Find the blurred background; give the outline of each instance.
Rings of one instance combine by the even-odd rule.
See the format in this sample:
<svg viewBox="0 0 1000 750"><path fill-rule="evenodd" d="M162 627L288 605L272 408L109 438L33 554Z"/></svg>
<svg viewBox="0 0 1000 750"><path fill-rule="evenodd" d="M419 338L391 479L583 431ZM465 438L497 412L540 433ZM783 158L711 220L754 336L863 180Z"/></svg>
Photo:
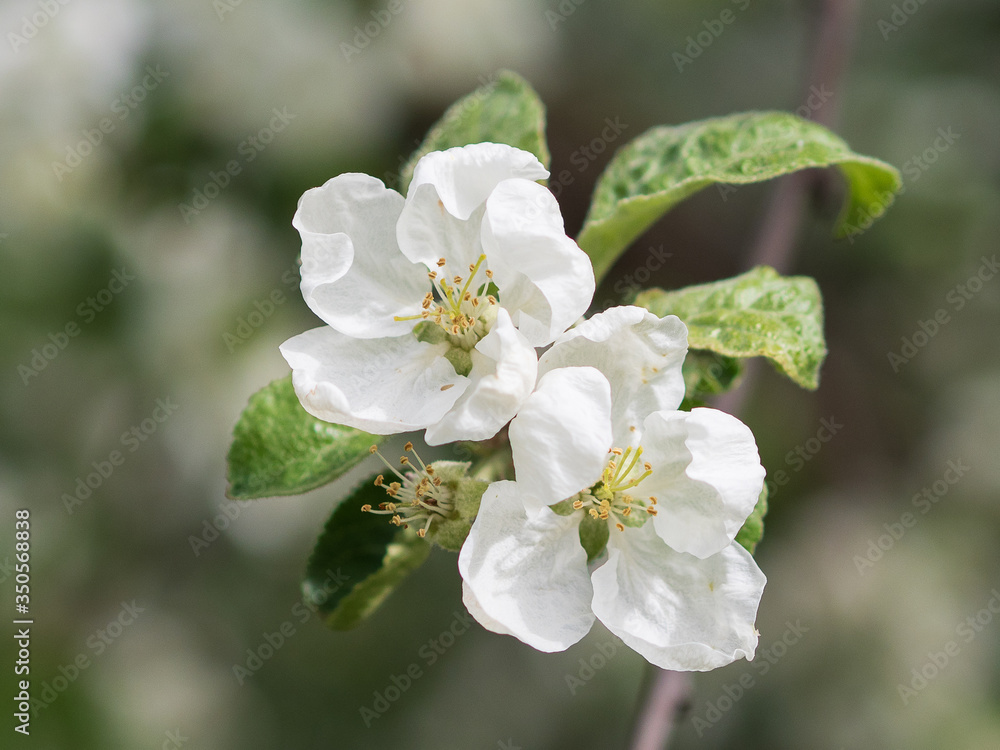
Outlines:
<svg viewBox="0 0 1000 750"><path fill-rule="evenodd" d="M832 240L837 194L811 194L790 271L815 276L825 296L829 353L818 392L804 392L765 367L747 395L744 419L754 429L774 491L758 561L770 580L760 607L758 658L695 677L691 704L671 748L1000 748L1000 617L1000 460L1000 275L992 269L1000 235L1000 10L993 0L865 2L837 91L809 79L818 3L801 1L497 0L288 1L7 0L0 11L0 456L0 585L4 612L13 611L14 509L32 510L32 692L43 701L26 740L4 719L3 748L611 748L623 746L642 685L645 663L600 627L567 653L547 655L465 623L455 557L438 550L362 628L332 633L300 606L299 583L312 545L339 494L333 486L303 496L236 504L225 500L225 459L233 425L251 393L288 371L277 346L316 322L297 292L298 237L290 223L300 193L345 170L371 173L389 182L445 106L510 67L530 79L548 106L552 172L569 171L557 190L571 236L580 228L595 179L614 150L649 127L752 109L786 109L813 116L836 94L839 133L856 149L902 169L906 191L883 219L850 242ZM711 187L683 204L638 241L597 293L595 307L607 307L638 283L672 288L742 273L776 185L768 183L727 192ZM14 694L11 638L6 638L1 683ZM608 141L607 119L622 132Z"/></svg>

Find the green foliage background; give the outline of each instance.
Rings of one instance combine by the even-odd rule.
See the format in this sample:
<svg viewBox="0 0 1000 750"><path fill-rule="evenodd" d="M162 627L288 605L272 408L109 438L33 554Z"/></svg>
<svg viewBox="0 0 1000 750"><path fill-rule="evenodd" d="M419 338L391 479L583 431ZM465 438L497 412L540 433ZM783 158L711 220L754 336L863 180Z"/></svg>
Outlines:
<svg viewBox="0 0 1000 750"><path fill-rule="evenodd" d="M13 510L29 506L33 519L33 689L37 695L82 653L91 663L33 722L26 748L159 748L177 731L191 748L568 748L621 746L641 684L643 660L623 647L580 688L566 684L613 637L599 628L567 653L547 655L465 623L455 556L438 551L360 629L333 633L301 604L299 582L335 497L379 469L368 458L334 484L305 495L234 504L225 499L225 459L236 419L253 392L288 373L277 344L316 323L296 291L298 241L290 222L299 194L343 171L367 172L395 185L412 151L450 103L508 68L530 79L548 107L552 178L571 235L582 227L595 181L616 148L649 129L751 110L813 111L831 105L822 81L808 81L815 2L562 2L408 2L348 60L343 52L389 4L377 2L226 3L174 2L106 1L68 4L17 51L8 43L37 5L14 1L0 10L0 102L0 507L0 564L12 555ZM885 39L893 1L863 3L835 130L852 148L900 167L905 191L882 220L849 241L830 236L842 199L835 176L812 194L791 274L815 277L823 296L829 353L814 393L764 368L745 412L769 472L767 532L755 555L770 579L760 610L759 659L695 677L693 703L672 748L997 747L1000 743L1000 622L993 621L967 643L955 631L1000 588L998 425L1000 421L999 275L967 299L958 289L996 252L1000 226L1000 74L996 6L987 0L925 3ZM652 286L673 289L742 274L774 183L722 190L710 184L641 236L597 290L595 310ZM905 706L896 687L953 639L962 647L946 668ZM27 385L17 370L72 321L81 332ZM125 461L69 514L62 498L117 449ZM414 665L419 677L369 728L359 712ZM941 310L949 318L897 373L887 359ZM61 181L52 167L106 118L113 127ZM725 8L735 19L679 72L676 60ZM709 729L694 724L745 674L755 683ZM283 645L241 684L232 671L286 625ZM856 564L907 512L916 523L868 568ZM913 498L942 478L951 460L972 467L933 504ZM108 645L99 636L133 598L145 610ZM187 223L178 209L213 180L226 185ZM136 277L105 307L97 295L121 269ZM797 621L809 630L778 659L773 647ZM179 410L146 432L158 399L171 399ZM1 647L3 695L13 695L10 643ZM11 611L14 579L0 574L0 611ZM294 116L272 140L265 132L278 109ZM121 97L148 80L142 102ZM154 86L146 66L169 74ZM433 458L470 460L446 449Z"/></svg>

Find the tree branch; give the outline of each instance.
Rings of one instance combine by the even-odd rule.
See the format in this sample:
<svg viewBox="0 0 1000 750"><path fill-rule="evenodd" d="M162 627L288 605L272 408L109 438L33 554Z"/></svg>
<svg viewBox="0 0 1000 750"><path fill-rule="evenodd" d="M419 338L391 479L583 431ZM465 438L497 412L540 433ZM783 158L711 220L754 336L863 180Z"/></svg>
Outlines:
<svg viewBox="0 0 1000 750"><path fill-rule="evenodd" d="M848 63L860 5L859 0L819 0L817 40L808 83L805 87L804 101L814 94L813 88L828 86L831 92L827 99L811 111L810 118L829 128L836 122L844 76ZM787 273L794 255L795 244L803 219L808 191L815 184L816 172L803 171L781 178L776 186L756 240L748 254L749 266L770 265L781 273ZM647 681L646 694L634 725L630 750L665 750L676 719L690 700L690 680L687 674L652 667L653 673ZM715 407L733 414L741 412L761 366L756 360L749 360L741 387L716 399Z"/></svg>

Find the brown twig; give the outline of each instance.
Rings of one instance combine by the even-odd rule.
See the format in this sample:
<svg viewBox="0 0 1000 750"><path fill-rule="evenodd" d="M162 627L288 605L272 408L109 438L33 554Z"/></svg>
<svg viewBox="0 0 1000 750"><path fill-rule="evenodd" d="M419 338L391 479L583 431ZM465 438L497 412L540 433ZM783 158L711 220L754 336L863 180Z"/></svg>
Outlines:
<svg viewBox="0 0 1000 750"><path fill-rule="evenodd" d="M822 0L818 4L818 33L809 81L805 88L830 86L832 96L810 114L813 120L828 127L836 123L843 77L847 67L860 5L859 0ZM756 240L748 254L749 267L766 264L783 273L788 271L794 255L795 243L803 218L807 195L816 178L814 172L800 172L781 178L776 186ZM665 750L677 716L690 699L690 681L686 674L654 668L646 688L646 693L634 725L630 750ZM760 369L757 360L749 360L741 387L718 398L715 403L716 408L735 414L741 411Z"/></svg>

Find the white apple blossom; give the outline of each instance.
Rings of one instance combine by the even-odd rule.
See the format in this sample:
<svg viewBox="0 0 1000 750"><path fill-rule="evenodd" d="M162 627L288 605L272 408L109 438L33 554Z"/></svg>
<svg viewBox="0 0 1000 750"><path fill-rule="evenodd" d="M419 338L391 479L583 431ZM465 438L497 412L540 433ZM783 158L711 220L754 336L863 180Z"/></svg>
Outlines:
<svg viewBox="0 0 1000 750"><path fill-rule="evenodd" d="M466 607L486 628L513 636L543 651L564 650L584 636L596 618L649 661L668 670L709 670L754 654L757 638L754 622L765 579L752 557L733 539L756 503L765 478L751 431L733 416L711 409L677 410L684 394L681 367L686 350L686 327L674 316L661 319L638 307L619 307L594 317L562 336L540 360L540 381L509 427L517 481L491 484L459 558ZM581 523L590 539L607 531L606 555L597 556L588 570L588 554L581 542Z"/></svg>
<svg viewBox="0 0 1000 750"><path fill-rule="evenodd" d="M549 174L534 155L503 144L483 143L426 154L416 165L406 199L370 175L342 174L303 195L292 223L302 235L302 292L307 305L327 324L287 340L280 349L293 370L293 383L304 408L318 418L383 435L427 428L427 443L488 439L509 421L534 387L537 370L535 347L548 346L586 311L594 292L594 273L587 255L566 235L557 201L547 189L536 182Z"/></svg>

